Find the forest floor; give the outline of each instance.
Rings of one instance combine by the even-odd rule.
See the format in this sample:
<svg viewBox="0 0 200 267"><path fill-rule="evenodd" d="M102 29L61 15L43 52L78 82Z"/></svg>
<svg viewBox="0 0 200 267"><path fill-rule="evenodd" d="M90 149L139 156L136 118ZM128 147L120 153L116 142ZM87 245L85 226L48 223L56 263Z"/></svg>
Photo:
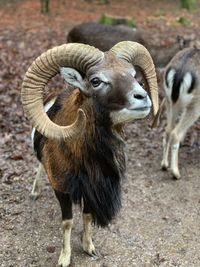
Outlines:
<svg viewBox="0 0 200 267"><path fill-rule="evenodd" d="M134 17L139 27L143 27L149 33L149 42L157 44L167 44L174 41L177 34L187 37L195 37L198 43L200 36L199 30L200 24L199 9L191 13L181 9L178 1L135 0L129 1L112 0L108 5L99 4L100 1L84 1L78 0L52 1L51 12L48 16L40 14L40 1L0 1L0 178L0 267L55 267L60 253L62 236L61 229L61 212L52 190L46 179L46 183L40 198L35 202L29 197L36 168L38 164L33 152L30 139L31 126L23 115L20 99L20 92L23 76L28 67L36 57L49 48L66 42L66 34L74 25L88 21L98 21L104 12L112 15ZM94 227L94 242L99 253L99 258L91 258L83 253L80 242L82 229L79 208L74 208L74 226L72 234L72 262L70 266L83 267L146 267L161 266L200 267L200 154L200 133L197 126L191 128L181 148L180 157L181 180L173 180L169 173L160 171L160 163L162 155L162 138L165 122L164 116L158 129L151 130L149 126L151 122L150 119L130 123L126 128L126 136L128 155L127 177L123 184L123 206L119 214L110 226L104 229ZM64 85L57 77L50 85L51 90L59 90ZM185 27L178 22L180 17L187 17L189 24Z"/></svg>

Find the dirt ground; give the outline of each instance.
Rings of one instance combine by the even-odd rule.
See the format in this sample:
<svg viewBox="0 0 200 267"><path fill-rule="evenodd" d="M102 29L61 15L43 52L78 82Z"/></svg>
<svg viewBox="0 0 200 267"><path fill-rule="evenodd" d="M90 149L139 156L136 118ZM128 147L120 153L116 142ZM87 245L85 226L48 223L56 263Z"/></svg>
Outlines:
<svg viewBox="0 0 200 267"><path fill-rule="evenodd" d="M29 196L37 165L37 161L32 150L30 139L31 127L23 114L20 99L20 89L24 74L31 62L42 52L51 47L65 42L67 32L76 24L87 21L98 21L102 13L106 13L114 15L134 17L138 24L149 32L149 42L160 44L167 44L173 41L176 35L193 36L200 41L199 30L200 22L199 9L191 13L180 9L178 1L157 1L153 0L111 1L109 5L98 4L100 1L51 1L51 15L45 16L40 14L40 1L1 1L0 10L0 183L0 267L52 267L57 266L61 245L61 212L52 190L46 179L45 185L40 198L35 203ZM181 180L173 180L169 173L160 171L160 163L162 155L162 137L165 121L163 116L160 127L153 130L149 129L150 119L135 122L126 126L127 151L128 157L127 176L123 183L123 206L120 213L110 226L106 229L94 228L94 242L99 254L99 258L91 258L82 251L81 244L81 237L82 227L79 208L74 207L74 226L72 234L72 262L70 266L83 267L144 267L163 266L200 267L200 179L199 166L200 132L195 126L190 130L180 152L180 165L182 176ZM51 90L59 90L63 85L57 76L49 86ZM177 22L177 18L185 16L190 20L190 25L184 27Z"/></svg>

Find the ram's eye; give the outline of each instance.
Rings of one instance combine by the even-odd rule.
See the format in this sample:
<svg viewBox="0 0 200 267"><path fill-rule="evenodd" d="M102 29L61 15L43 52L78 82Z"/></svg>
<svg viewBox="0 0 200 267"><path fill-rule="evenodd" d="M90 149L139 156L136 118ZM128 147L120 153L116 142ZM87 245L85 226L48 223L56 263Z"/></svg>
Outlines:
<svg viewBox="0 0 200 267"><path fill-rule="evenodd" d="M91 81L91 83L93 87L97 87L101 84L101 80L98 78L93 78Z"/></svg>

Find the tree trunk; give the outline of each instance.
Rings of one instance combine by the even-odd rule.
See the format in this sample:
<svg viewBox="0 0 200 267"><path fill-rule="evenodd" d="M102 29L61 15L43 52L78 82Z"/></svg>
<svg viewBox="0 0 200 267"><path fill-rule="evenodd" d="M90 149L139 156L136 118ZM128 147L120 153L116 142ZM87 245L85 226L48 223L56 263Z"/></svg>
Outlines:
<svg viewBox="0 0 200 267"><path fill-rule="evenodd" d="M50 11L49 4L49 0L40 0L41 2L41 13L46 14L48 14Z"/></svg>

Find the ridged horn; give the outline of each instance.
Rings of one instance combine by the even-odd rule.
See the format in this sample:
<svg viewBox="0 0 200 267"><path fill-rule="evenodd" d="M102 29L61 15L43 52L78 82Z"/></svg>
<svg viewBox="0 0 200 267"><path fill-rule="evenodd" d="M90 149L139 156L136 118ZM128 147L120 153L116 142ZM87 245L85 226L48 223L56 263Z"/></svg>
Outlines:
<svg viewBox="0 0 200 267"><path fill-rule="evenodd" d="M128 41L122 41L117 44L111 48L111 51L115 53L117 55L116 56L129 62L133 65L135 65L139 66L142 70L144 74L148 84L150 92L152 102L153 106L153 114L156 115L158 108L159 104L158 103L158 88L156 74L154 64L150 54L146 48L142 45L136 42Z"/></svg>
<svg viewBox="0 0 200 267"><path fill-rule="evenodd" d="M44 111L43 100L43 94L45 86L51 78L59 72L60 67L71 67L83 72L84 73L92 66L96 64L102 60L104 56L103 52L91 46L74 43L72 44L66 44L52 48L42 54L31 64L26 73L22 84L21 99L24 110L25 113L32 124L40 133L49 138L61 140L66 139L73 139L83 132L86 122L86 115L82 109L78 110L75 122L67 126L60 126L51 121Z"/></svg>

